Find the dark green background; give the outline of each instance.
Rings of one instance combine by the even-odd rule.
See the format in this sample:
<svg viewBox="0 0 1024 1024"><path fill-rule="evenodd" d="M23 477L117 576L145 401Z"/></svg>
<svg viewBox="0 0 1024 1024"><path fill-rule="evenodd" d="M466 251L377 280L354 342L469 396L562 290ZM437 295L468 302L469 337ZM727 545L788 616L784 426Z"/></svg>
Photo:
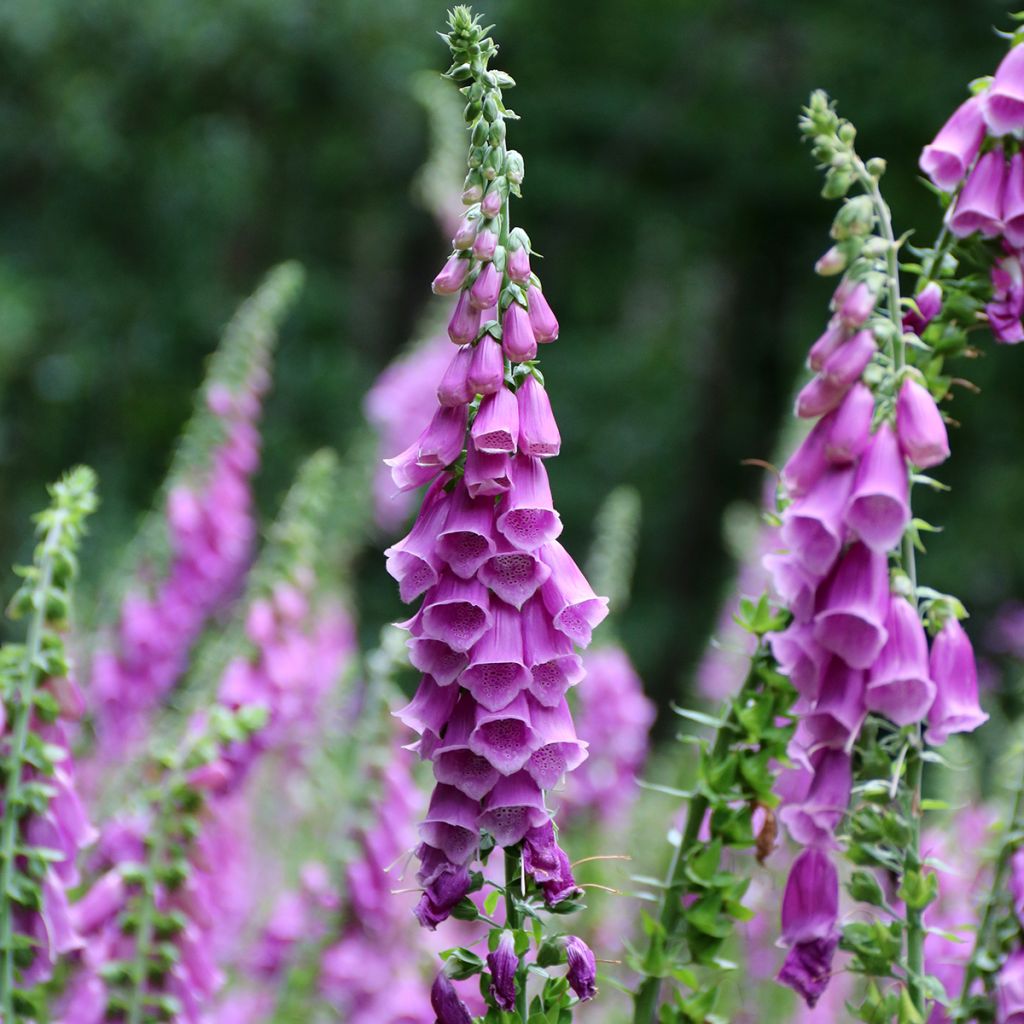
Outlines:
<svg viewBox="0 0 1024 1024"><path fill-rule="evenodd" d="M381 367L403 346L429 298L428 282L445 255L430 217L412 200L409 184L427 151L426 118L409 93L414 72L444 66L443 5L413 0L36 0L0 6L0 565L24 549L25 517L39 503L42 485L72 461L87 460L101 472L103 505L91 551L94 572L107 563L156 486L219 327L270 264L290 256L305 262L310 283L284 337L266 428L269 440L260 501L269 510L300 455L325 442L342 447L358 422L359 398ZM730 569L721 538L722 509L738 498L755 498L761 478L739 460L772 455L804 352L823 324L830 285L811 274L832 215L794 123L811 88L826 87L859 127L862 153L889 159L885 186L900 229L933 236L939 213L916 179L916 155L977 75L991 72L1004 49L990 26L1008 24L999 3L871 0L861 3L493 0L481 7L497 27L502 66L521 83L509 98L523 118L509 138L527 157L525 196L515 214L544 255L544 285L563 323L561 341L543 354L566 444L553 478L570 546L582 551L598 501L616 482L633 481L644 495L645 516L634 601L622 627L650 688L664 698L685 688ZM982 618L1002 600L1024 593L1023 352L985 344L984 357L960 369L984 388L979 398L961 391L950 411L965 424L954 436L955 460L939 472L955 489L923 510L948 531L931 542L923 580L960 593ZM368 550L360 571L369 628L399 610L378 555Z"/></svg>

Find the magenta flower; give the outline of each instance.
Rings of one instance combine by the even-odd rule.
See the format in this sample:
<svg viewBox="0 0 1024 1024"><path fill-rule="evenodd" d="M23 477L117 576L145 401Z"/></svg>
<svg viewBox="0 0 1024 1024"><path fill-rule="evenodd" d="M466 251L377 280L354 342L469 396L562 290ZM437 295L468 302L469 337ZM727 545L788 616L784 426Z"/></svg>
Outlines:
<svg viewBox="0 0 1024 1024"><path fill-rule="evenodd" d="M895 434L889 423L883 423L873 437L859 465L845 512L845 522L860 538L864 543L877 552L884 552L895 546L900 540L910 520L908 471Z"/></svg>
<svg viewBox="0 0 1024 1024"><path fill-rule="evenodd" d="M1018 45L1009 50L997 69L992 84L983 98L982 108L985 122L993 135L1006 135L1024 126L1024 53Z"/></svg>
<svg viewBox="0 0 1024 1024"><path fill-rule="evenodd" d="M995 984L996 1018L997 1024L1024 1024L1024 950L1017 950L1009 956L997 975Z"/></svg>
<svg viewBox="0 0 1024 1024"><path fill-rule="evenodd" d="M845 813L851 791L851 758L844 750L825 749L811 759L811 776L808 789L802 800L787 803L779 813L779 817L795 841L803 845L825 846L831 842L834 831Z"/></svg>
<svg viewBox="0 0 1024 1024"><path fill-rule="evenodd" d="M941 310L943 298L941 286L932 280L915 297L917 309L908 309L903 316L903 325L904 329L918 335L922 334L927 327Z"/></svg>
<svg viewBox="0 0 1024 1024"><path fill-rule="evenodd" d="M812 575L820 578L828 572L839 553L845 536L844 514L853 484L854 472L852 468L831 468L823 473L807 493L788 506L783 514L781 538L803 567Z"/></svg>
<svg viewBox="0 0 1024 1024"><path fill-rule="evenodd" d="M929 391L912 379L907 378L901 387L898 398L896 427L900 447L907 460L919 468L929 468L940 464L949 457L950 451L946 428L935 402Z"/></svg>
<svg viewBox="0 0 1024 1024"><path fill-rule="evenodd" d="M950 230L957 237L965 237L977 231L989 238L999 235L1002 230L1003 197L1006 174L1006 162L1001 148L987 152L979 158L955 204L951 207L946 219Z"/></svg>
<svg viewBox="0 0 1024 1024"><path fill-rule="evenodd" d="M521 362L534 359L537 353L537 340L529 314L518 302L512 302L507 309L502 320L502 348L506 358L513 362Z"/></svg>
<svg viewBox="0 0 1024 1024"><path fill-rule="evenodd" d="M570 935L565 938L565 951L568 965L567 980L581 1002L592 999L596 994L596 959L591 949L578 937Z"/></svg>
<svg viewBox="0 0 1024 1024"><path fill-rule="evenodd" d="M441 295L456 294L461 288L470 268L470 262L457 253L452 255L433 281L432 288L435 294Z"/></svg>
<svg viewBox="0 0 1024 1024"><path fill-rule="evenodd" d="M932 143L924 148L918 165L937 187L947 192L953 191L963 178L978 152L985 133L983 115L984 99L975 95L961 104L939 131Z"/></svg>
<svg viewBox="0 0 1024 1024"><path fill-rule="evenodd" d="M487 955L487 964L491 974L491 982L490 991L498 1007L507 1012L512 1012L515 1008L516 986L516 975L520 961L515 951L515 940L511 931L502 931L497 948Z"/></svg>
<svg viewBox="0 0 1024 1024"><path fill-rule="evenodd" d="M936 688L935 700L928 712L927 741L934 745L942 745L952 733L973 731L989 719L979 706L977 670L971 643L956 617L949 617L932 642L929 671Z"/></svg>
<svg viewBox="0 0 1024 1024"><path fill-rule="evenodd" d="M1021 320L1024 313L1024 273L1019 255L1011 252L994 262L991 269L993 292L992 301L986 305L986 312L993 335L999 343L1016 344L1024 340L1024 325Z"/></svg>
<svg viewBox="0 0 1024 1024"><path fill-rule="evenodd" d="M925 718L935 698L936 686L929 675L928 648L926 636L916 609L904 598L893 596L886 621L887 640L871 668L865 695L866 704L869 709L883 714L900 727L919 721Z"/></svg>
<svg viewBox="0 0 1024 1024"><path fill-rule="evenodd" d="M437 1024L472 1024L472 1018L466 1005L458 996L448 976L442 971L437 976L431 988L430 1001L437 1018Z"/></svg>
<svg viewBox="0 0 1024 1024"><path fill-rule="evenodd" d="M1019 250L1024 244L1024 155L1019 152L1011 156L1006 178L1002 212L1003 234L1008 243Z"/></svg>
<svg viewBox="0 0 1024 1024"><path fill-rule="evenodd" d="M524 837L523 852L524 870L541 886L548 906L556 906L563 901L580 895L582 891L575 882L568 857L557 842L551 820L529 830Z"/></svg>
<svg viewBox="0 0 1024 1024"><path fill-rule="evenodd" d="M829 462L838 465L855 464L867 448L871 439L871 425L874 409L874 399L869 389L858 380L852 387L836 410L818 424L827 424L827 434L824 447L825 455Z"/></svg>

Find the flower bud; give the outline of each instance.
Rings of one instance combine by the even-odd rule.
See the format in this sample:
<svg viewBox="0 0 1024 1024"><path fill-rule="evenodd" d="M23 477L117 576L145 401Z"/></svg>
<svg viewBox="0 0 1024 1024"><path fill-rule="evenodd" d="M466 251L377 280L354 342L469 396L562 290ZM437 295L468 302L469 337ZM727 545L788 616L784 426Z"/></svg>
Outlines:
<svg viewBox="0 0 1024 1024"><path fill-rule="evenodd" d="M470 385L467 378L475 350L469 344L459 348L445 372L437 388L438 401L443 406L459 406L470 402L476 393Z"/></svg>
<svg viewBox="0 0 1024 1024"><path fill-rule="evenodd" d="M473 253L479 260L490 260L493 256L498 242L497 227L497 219L492 219L491 223L495 227L488 227L478 231L473 244Z"/></svg>
<svg viewBox="0 0 1024 1024"><path fill-rule="evenodd" d="M846 269L848 261L843 252L837 246L833 246L816 261L814 268L816 273L822 276L833 276L842 272Z"/></svg>
<svg viewBox="0 0 1024 1024"><path fill-rule="evenodd" d="M470 268L470 260L461 257L456 253L449 258L445 265L435 278L432 284L432 290L434 294L443 295L454 294L460 290Z"/></svg>
<svg viewBox="0 0 1024 1024"><path fill-rule="evenodd" d="M463 291L451 316L448 327L448 334L453 343L459 345L465 345L474 341L479 330L481 319L481 311L472 306L469 291Z"/></svg>
<svg viewBox="0 0 1024 1024"><path fill-rule="evenodd" d="M478 171L470 171L467 176L464 182L462 197L463 204L468 206L480 202L483 196L483 181L481 176Z"/></svg>
<svg viewBox="0 0 1024 1024"><path fill-rule="evenodd" d="M559 331L559 325L542 291L535 285L530 285L527 292L529 319L537 341L543 343L551 342L557 339Z"/></svg>
<svg viewBox="0 0 1024 1024"><path fill-rule="evenodd" d="M934 281L928 283L915 297L916 309L908 309L903 317L902 324L904 330L920 336L931 322L941 311L943 295L940 285Z"/></svg>
<svg viewBox="0 0 1024 1024"><path fill-rule="evenodd" d="M519 303L513 302L505 312L502 323L502 347L506 357L513 362L521 362L535 358L537 353L537 342L529 314Z"/></svg>
<svg viewBox="0 0 1024 1024"><path fill-rule="evenodd" d="M501 210L503 199L500 189L492 186L482 199L481 206L482 214L486 217L491 218L495 217Z"/></svg>
<svg viewBox="0 0 1024 1024"><path fill-rule="evenodd" d="M487 955L487 964L492 976L490 991L497 1006L504 1011L511 1012L515 1009L516 977L520 961L515 951L515 942L513 933L507 930L502 932L495 950Z"/></svg>
<svg viewBox="0 0 1024 1024"><path fill-rule="evenodd" d="M480 221L479 208L472 207L464 216L457 227L452 240L453 249L464 250L471 248L476 237Z"/></svg>
<svg viewBox="0 0 1024 1024"><path fill-rule="evenodd" d="M591 1000L596 995L596 959L593 952L585 942L576 936L569 935L565 940L565 950L568 967L567 980L581 1002Z"/></svg>
<svg viewBox="0 0 1024 1024"><path fill-rule="evenodd" d="M897 433L901 449L908 460L917 467L924 469L938 465L949 457L950 451L946 428L934 399L928 390L915 381L908 378L904 382L900 390L897 402Z"/></svg>
<svg viewBox="0 0 1024 1024"><path fill-rule="evenodd" d="M517 150L510 150L506 153L505 162L505 173L509 181L517 186L521 184L524 178L525 172L525 164L522 156Z"/></svg>
<svg viewBox="0 0 1024 1024"><path fill-rule="evenodd" d="M466 1005L458 996L448 976L442 971L435 979L432 985L430 995L430 1002L437 1019L437 1024L473 1024L473 1019Z"/></svg>
<svg viewBox="0 0 1024 1024"><path fill-rule="evenodd" d="M857 236L866 236L871 233L875 223L875 211L870 197L861 195L847 201L840 209L836 215L831 231L831 236L839 242Z"/></svg>
<svg viewBox="0 0 1024 1024"><path fill-rule="evenodd" d="M479 274L470 291L470 302L473 308L482 311L490 308L496 305L501 291L502 279L493 262L487 262Z"/></svg>
<svg viewBox="0 0 1024 1024"><path fill-rule="evenodd" d="M854 329L862 325L872 313L875 305L876 297L868 286L863 282L858 282L845 296L839 306L838 314L841 321L848 329Z"/></svg>

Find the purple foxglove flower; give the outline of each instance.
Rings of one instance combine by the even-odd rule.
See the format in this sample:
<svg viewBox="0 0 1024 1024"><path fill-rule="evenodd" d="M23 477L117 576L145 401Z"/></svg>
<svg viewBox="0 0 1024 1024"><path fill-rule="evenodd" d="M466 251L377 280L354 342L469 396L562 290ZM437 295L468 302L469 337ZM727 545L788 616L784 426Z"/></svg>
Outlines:
<svg viewBox="0 0 1024 1024"><path fill-rule="evenodd" d="M431 421L420 436L417 460L417 465L439 469L444 468L456 460L463 450L467 418L467 407L450 408L441 406L435 413Z"/></svg>
<svg viewBox="0 0 1024 1024"><path fill-rule="evenodd" d="M854 472L853 468L829 468L818 480L809 491L786 508L782 517L781 536L803 567L814 576L823 577L830 569L841 549L845 532L843 515L853 484Z"/></svg>
<svg viewBox="0 0 1024 1024"><path fill-rule="evenodd" d="M784 604L792 612L796 622L806 622L813 616L815 591L819 581L792 555L772 554L765 555L761 562L770 576L773 588Z"/></svg>
<svg viewBox="0 0 1024 1024"><path fill-rule="evenodd" d="M571 935L565 938L565 949L568 967L567 980L581 1002L591 1000L596 994L596 959L594 954L583 940Z"/></svg>
<svg viewBox="0 0 1024 1024"><path fill-rule="evenodd" d="M995 984L996 1018L997 1024L1024 1024L1024 950L1018 949L1009 956L999 971Z"/></svg>
<svg viewBox="0 0 1024 1024"><path fill-rule="evenodd" d="M531 726L542 744L531 754L525 769L542 789L553 789L567 772L575 770L587 758L587 743L578 739L567 702L563 699L558 705L551 708L533 701L530 708Z"/></svg>
<svg viewBox="0 0 1024 1024"><path fill-rule="evenodd" d="M521 454L512 461L512 487L498 505L497 528L513 546L525 551L534 551L558 537L562 530L561 518L554 508L546 470L542 460Z"/></svg>
<svg viewBox="0 0 1024 1024"><path fill-rule="evenodd" d="M779 980L797 991L810 1007L816 1003L828 985L832 960L838 941L837 921L838 911L838 876L826 853L819 849L811 848L802 852L793 863L787 880L782 907L782 940L791 949L779 975Z"/></svg>
<svg viewBox="0 0 1024 1024"><path fill-rule="evenodd" d="M501 600L519 610L531 598L550 575L551 569L535 555L515 548L502 537L498 539L497 550L481 565L477 577Z"/></svg>
<svg viewBox="0 0 1024 1024"><path fill-rule="evenodd" d="M923 149L919 162L920 168L938 188L946 192L953 191L963 178L978 152L985 133L985 127L982 114L983 98L976 95L961 104L939 131L932 143Z"/></svg>
<svg viewBox="0 0 1024 1024"><path fill-rule="evenodd" d="M483 811L479 819L479 826L490 832L498 846L507 847L520 842L530 830L544 824L548 819L541 790L527 773L521 771L515 774L503 777L483 800Z"/></svg>
<svg viewBox="0 0 1024 1024"><path fill-rule="evenodd" d="M443 526L434 533L436 559L445 562L455 575L465 580L473 579L479 567L495 552L493 513L493 501L488 498L472 498L464 484L458 483L452 493L447 508L447 516Z"/></svg>
<svg viewBox="0 0 1024 1024"><path fill-rule="evenodd" d="M516 393L516 397L519 407L519 450L527 455L541 458L552 457L559 454L561 441L560 434L552 412L547 392L533 374L529 374L520 385Z"/></svg>
<svg viewBox="0 0 1024 1024"><path fill-rule="evenodd" d="M449 321L448 330L449 337L454 344L461 345L470 344L475 340L481 326L481 311L473 307L470 300L470 292L463 290Z"/></svg>
<svg viewBox="0 0 1024 1024"><path fill-rule="evenodd" d="M524 837L523 858L524 871L534 879L543 891L548 907L555 906L566 899L578 896L582 892L576 884L567 855L559 846L556 840L553 824L550 819L540 825L530 829Z"/></svg>
<svg viewBox="0 0 1024 1024"><path fill-rule="evenodd" d="M490 993L497 1006L504 1011L511 1012L515 1009L516 985L516 973L519 968L520 960L515 951L515 941L513 933L509 931L502 931L496 949L487 955L487 962L491 975Z"/></svg>
<svg viewBox="0 0 1024 1024"><path fill-rule="evenodd" d="M507 454L488 454L479 452L471 445L467 450L463 479L467 490L471 497L494 496L508 492L511 488L512 470L512 461Z"/></svg>
<svg viewBox="0 0 1024 1024"><path fill-rule="evenodd" d="M481 205L481 211L485 217L492 218L496 216L501 210L503 198L499 189L493 186L484 196Z"/></svg>
<svg viewBox="0 0 1024 1024"><path fill-rule="evenodd" d="M422 864L418 876L425 889L414 912L421 925L432 931L450 915L451 911L468 893L471 883L469 872L465 865L451 862L441 851L422 843L416 852Z"/></svg>
<svg viewBox="0 0 1024 1024"><path fill-rule="evenodd" d="M898 544L910 520L908 468L892 427L886 421L879 428L872 439L857 469L856 477L845 513L846 524L870 547L877 552L886 552Z"/></svg>
<svg viewBox="0 0 1024 1024"><path fill-rule="evenodd" d="M440 851L451 861L457 864L466 864L476 853L479 836L477 821L480 803L466 796L454 787L438 784L434 789L426 816L419 826L419 833L425 843Z"/></svg>
<svg viewBox="0 0 1024 1024"><path fill-rule="evenodd" d="M868 668L874 663L888 636L885 624L889 603L889 577L886 555L870 550L865 544L854 543L839 561L819 590L816 600L813 633L815 641L825 649L837 655L853 668Z"/></svg>
<svg viewBox="0 0 1024 1024"><path fill-rule="evenodd" d="M410 661L413 667L433 677L439 686L446 686L455 681L468 664L467 653L454 651L441 641L425 637L414 637L407 641Z"/></svg>
<svg viewBox="0 0 1024 1024"><path fill-rule="evenodd" d="M781 469L781 480L790 496L795 498L806 494L816 483L829 466L825 454L825 446L831 421L831 414L817 422Z"/></svg>
<svg viewBox="0 0 1024 1024"><path fill-rule="evenodd" d="M479 208L474 208L469 209L457 226L452 242L453 248L460 251L471 248L476 237L480 224Z"/></svg>
<svg viewBox="0 0 1024 1024"><path fill-rule="evenodd" d="M869 387L858 381L851 388L837 409L827 417L828 431L825 446L825 455L832 464L844 465L856 462L867 448L871 438L871 425L874 409L874 400Z"/></svg>
<svg viewBox="0 0 1024 1024"><path fill-rule="evenodd" d="M982 107L984 119L993 135L1006 135L1024 126L1024 53L1019 46L1013 46L996 69L993 81L983 99Z"/></svg>
<svg viewBox="0 0 1024 1024"><path fill-rule="evenodd" d="M1008 167L1003 198L1002 220L1004 237L1014 248L1019 249L1024 245L1024 154L1017 152L1011 159Z"/></svg>
<svg viewBox="0 0 1024 1024"><path fill-rule="evenodd" d="M482 400L471 430L471 438L476 449L481 452L491 454L505 453L510 455L516 452L520 426L519 407L516 397L510 389L502 387Z"/></svg>
<svg viewBox="0 0 1024 1024"><path fill-rule="evenodd" d="M864 671L850 668L840 658L832 657L822 672L820 690L813 711L801 719L798 729L801 743L808 757L824 748L840 750L849 755L866 716Z"/></svg>
<svg viewBox="0 0 1024 1024"><path fill-rule="evenodd" d="M781 672L789 677L795 689L805 700L812 701L817 700L820 689L822 670L829 654L816 643L813 635L814 631L811 625L794 621L782 632L769 634L769 642Z"/></svg>
<svg viewBox="0 0 1024 1024"><path fill-rule="evenodd" d="M467 377L467 382L474 394L488 395L497 391L504 386L504 364L501 346L488 334L484 334L472 350L472 358Z"/></svg>
<svg viewBox="0 0 1024 1024"><path fill-rule="evenodd" d="M822 335L816 341L809 351L808 358L808 367L815 371L820 371L828 360L848 338L847 332L837 318L833 318Z"/></svg>
<svg viewBox="0 0 1024 1024"><path fill-rule="evenodd" d="M947 214L947 221L950 231L958 237L965 237L979 231L985 237L993 238L1001 233L1003 196L1006 173L1006 164L1002 150L993 150L980 157L970 174L958 198Z"/></svg>
<svg viewBox="0 0 1024 1024"><path fill-rule="evenodd" d="M385 465L389 467L392 481L396 489L401 492L417 488L433 479L437 473L437 468L433 466L423 466L418 463L420 443L418 439L398 455L383 460Z"/></svg>
<svg viewBox="0 0 1024 1024"><path fill-rule="evenodd" d="M495 602L492 608L492 625L471 650L469 664L458 680L480 705L491 712L505 707L529 685L532 677L523 660L523 642L519 617L512 608L501 602Z"/></svg>
<svg viewBox="0 0 1024 1024"><path fill-rule="evenodd" d="M479 260L488 261L493 258L498 242L498 237L496 231L489 227L483 229L478 232L473 244L473 253Z"/></svg>
<svg viewBox="0 0 1024 1024"><path fill-rule="evenodd" d="M531 284L528 289L527 296L530 323L537 341L541 343L550 343L557 339L559 332L559 325L543 293L537 285Z"/></svg>
<svg viewBox="0 0 1024 1024"><path fill-rule="evenodd" d="M445 372L437 388L437 396L439 403L443 406L455 407L464 405L471 401L476 392L469 382L468 375L475 349L467 345L459 348Z"/></svg>
<svg viewBox="0 0 1024 1024"><path fill-rule="evenodd" d="M850 755L840 749L823 749L811 758L813 778L805 798L798 803L786 804L779 813L779 818L795 841L803 845L827 845L834 842L834 831L845 813L849 800L852 780Z"/></svg>
<svg viewBox="0 0 1024 1024"><path fill-rule="evenodd" d="M560 543L554 541L545 545L541 551L541 557L551 570L551 575L541 588L541 596L545 607L552 617L553 625L578 645L585 648L590 644L593 630L604 620L608 613L608 598L597 596L576 563Z"/></svg>
<svg viewBox="0 0 1024 1024"><path fill-rule="evenodd" d="M950 451L946 428L934 399L928 390L914 380L909 378L904 381L898 396L896 426L900 447L907 460L917 467L924 469L938 465L949 457Z"/></svg>
<svg viewBox="0 0 1024 1024"><path fill-rule="evenodd" d="M438 295L447 295L454 294L461 289L470 268L470 260L463 258L457 252L449 258L445 265L435 278L432 284L432 291Z"/></svg>
<svg viewBox="0 0 1024 1024"><path fill-rule="evenodd" d="M440 736L453 711L458 694L458 686L440 686L429 676L424 675L410 703L393 713L406 725L421 735L429 731Z"/></svg>
<svg viewBox="0 0 1024 1024"><path fill-rule="evenodd" d="M903 597L893 596L886 622L888 638L870 672L865 698L868 709L883 714L897 725L904 726L923 720L936 697L936 686L929 676L928 651L927 639L916 609Z"/></svg>
<svg viewBox="0 0 1024 1024"><path fill-rule="evenodd" d="M447 975L442 971L435 979L431 988L430 1001L437 1019L436 1024L473 1024L473 1019L465 1003L460 999Z"/></svg>
<svg viewBox="0 0 1024 1024"><path fill-rule="evenodd" d="M433 751L432 759L435 778L438 782L453 786L472 799L479 800L489 792L498 780L500 773L483 757L470 749L469 740L476 723L477 707L471 696L464 692L460 697L451 716L442 744Z"/></svg>
<svg viewBox="0 0 1024 1024"><path fill-rule="evenodd" d="M847 341L829 357L820 373L805 385L797 397L795 414L802 418L812 418L830 412L838 406L853 385L861 376L877 349L873 335L868 331L860 331Z"/></svg>
<svg viewBox="0 0 1024 1024"><path fill-rule="evenodd" d="M514 362L521 362L534 359L537 353L537 341L528 312L516 302L512 302L505 312L502 322L502 347L505 357Z"/></svg>
<svg viewBox="0 0 1024 1024"><path fill-rule="evenodd" d="M529 281L531 272L529 253L524 244L514 248L510 247L506 269L510 279L520 284L525 284Z"/></svg>
<svg viewBox="0 0 1024 1024"><path fill-rule="evenodd" d="M904 329L920 336L941 310L943 297L940 285L935 282L930 282L914 297L918 309L908 309L904 314L902 324Z"/></svg>
<svg viewBox="0 0 1024 1024"><path fill-rule="evenodd" d="M868 319L875 307L876 297L865 282L858 282L844 294L837 311L838 318L843 326L852 330L858 328Z"/></svg>
<svg viewBox="0 0 1024 1024"><path fill-rule="evenodd" d="M505 777L521 772L532 754L540 745L541 739L531 726L530 706L521 692L503 708L492 712L478 705L476 715L475 726L469 738L469 747L475 753L483 757Z"/></svg>
<svg viewBox="0 0 1024 1024"><path fill-rule="evenodd" d="M444 573L439 584L426 594L421 610L423 635L442 641L458 653L468 651L492 625L489 594L486 588L474 579L462 580Z"/></svg>
<svg viewBox="0 0 1024 1024"><path fill-rule="evenodd" d="M438 535L444 524L448 513L449 501L443 487L443 481L438 480L429 489L410 533L404 538L385 550L387 572L398 582L400 595L403 602L410 603L439 581L441 562L436 549Z"/></svg>
<svg viewBox="0 0 1024 1024"><path fill-rule="evenodd" d="M572 640L563 632L556 629L542 599L535 597L527 602L522 609L524 660L532 675L529 692L539 703L550 707L558 704L570 686L576 685L586 674L581 659L574 651Z"/></svg>
<svg viewBox="0 0 1024 1024"><path fill-rule="evenodd" d="M477 310L484 311L496 305L501 291L502 279L493 262L488 262L484 266L470 289L470 303Z"/></svg>
<svg viewBox="0 0 1024 1024"><path fill-rule="evenodd" d="M1016 344L1024 340L1024 325L1021 321L1024 310L1024 276L1019 255L1011 253L996 261L991 270L994 300L985 307L990 326L996 341L1007 344Z"/></svg>
<svg viewBox="0 0 1024 1024"><path fill-rule="evenodd" d="M951 733L974 731L990 717L979 707L977 672L973 650L966 633L958 621L950 617L932 641L929 668L929 674L936 687L936 697L928 713L927 743L938 746L944 744Z"/></svg>

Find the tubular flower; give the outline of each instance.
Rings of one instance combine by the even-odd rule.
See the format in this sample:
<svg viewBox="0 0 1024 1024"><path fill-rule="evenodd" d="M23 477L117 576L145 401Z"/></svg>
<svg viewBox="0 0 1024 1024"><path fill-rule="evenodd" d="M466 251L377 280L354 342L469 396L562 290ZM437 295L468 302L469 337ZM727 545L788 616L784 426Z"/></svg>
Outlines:
<svg viewBox="0 0 1024 1024"><path fill-rule="evenodd" d="M416 916L433 929L469 890L469 870L484 831L501 847L515 847L550 822L543 795L587 757L587 744L577 737L564 693L584 676L578 653L607 614L607 600L597 596L569 553L557 541L563 526L552 499L547 467L562 445L544 380L535 362L538 344L555 341L560 329L536 274L530 271L530 238L510 224L510 199L519 195L523 158L505 149L505 113L498 86L488 85L488 100L465 108L474 144L464 198L470 205L453 241L454 251L439 276L441 290L458 295L447 332L459 349L443 378L428 426L389 463L394 484L401 492L429 485L410 534L389 549L387 566L406 602L420 601L418 612L406 623L411 662L424 673L415 697L397 716L421 735L416 749L432 763L437 784L420 829L420 882L424 889ZM556 862L543 884L570 890ZM423 373L422 393L434 396L434 381ZM464 30L479 42L479 27L467 18ZM461 28L453 31L453 50L461 46Z"/></svg>

